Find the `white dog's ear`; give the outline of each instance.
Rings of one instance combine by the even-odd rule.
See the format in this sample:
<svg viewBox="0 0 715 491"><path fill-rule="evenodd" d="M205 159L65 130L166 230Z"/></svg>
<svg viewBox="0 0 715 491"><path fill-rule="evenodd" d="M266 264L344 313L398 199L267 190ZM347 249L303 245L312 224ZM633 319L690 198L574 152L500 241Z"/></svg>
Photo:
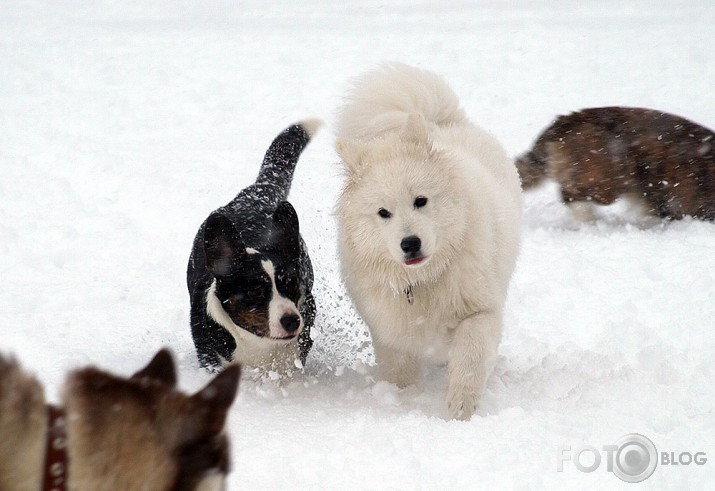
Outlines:
<svg viewBox="0 0 715 491"><path fill-rule="evenodd" d="M423 115L416 113L410 113L403 130L403 133L406 139L414 142L418 144L423 145L428 149L432 149L432 140L429 134L427 123Z"/></svg>
<svg viewBox="0 0 715 491"><path fill-rule="evenodd" d="M357 173L358 169L363 166L365 151L364 146L359 142L343 138L338 138L336 141L336 150L348 171L353 174Z"/></svg>

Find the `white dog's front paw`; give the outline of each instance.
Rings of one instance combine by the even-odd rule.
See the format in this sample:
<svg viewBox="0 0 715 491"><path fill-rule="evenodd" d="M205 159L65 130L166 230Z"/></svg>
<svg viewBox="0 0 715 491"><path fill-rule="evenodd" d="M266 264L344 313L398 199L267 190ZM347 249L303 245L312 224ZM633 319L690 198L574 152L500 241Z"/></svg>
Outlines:
<svg viewBox="0 0 715 491"><path fill-rule="evenodd" d="M477 408L481 397L476 389L465 387L456 387L452 384L450 384L446 401L450 418L463 421L468 421L473 415Z"/></svg>

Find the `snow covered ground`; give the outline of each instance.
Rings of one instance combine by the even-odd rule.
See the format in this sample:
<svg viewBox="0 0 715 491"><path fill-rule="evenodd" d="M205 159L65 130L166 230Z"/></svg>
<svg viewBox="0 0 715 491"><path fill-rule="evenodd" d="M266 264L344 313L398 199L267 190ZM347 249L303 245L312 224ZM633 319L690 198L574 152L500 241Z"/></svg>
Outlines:
<svg viewBox="0 0 715 491"><path fill-rule="evenodd" d="M348 4L328 0L231 2L227 0L101 1L4 0L0 12L0 350L14 353L46 382L49 398L55 401L66 370L92 362L125 375L144 365L159 347L169 345L180 359L180 383L195 390L210 378L198 368L189 331L185 268L194 233L205 216L253 180L266 145L287 125L303 117L320 116L330 123L348 79L384 60L399 60L437 71L449 80L472 119L495 134L513 156L523 152L556 114L598 105L646 106L666 110L715 128L715 2L705 1L464 2L361 1ZM340 182L329 124L302 156L291 193L314 264L319 314L306 374L284 385L244 383L230 418L234 468L229 489L609 489L630 487L606 470L605 459L594 473L582 473L568 460L558 473L559 447L591 445L599 449L634 431L650 438L660 452L707 452L706 465L659 466L642 487L662 489L712 489L715 484L715 225L701 222L644 223L616 206L594 225L579 225L569 217L550 186L526 196L523 247L508 299L501 355L478 415L466 423L445 421L446 369L428 369L423 384L400 391L376 376L368 333L350 305L339 277L332 210Z"/></svg>

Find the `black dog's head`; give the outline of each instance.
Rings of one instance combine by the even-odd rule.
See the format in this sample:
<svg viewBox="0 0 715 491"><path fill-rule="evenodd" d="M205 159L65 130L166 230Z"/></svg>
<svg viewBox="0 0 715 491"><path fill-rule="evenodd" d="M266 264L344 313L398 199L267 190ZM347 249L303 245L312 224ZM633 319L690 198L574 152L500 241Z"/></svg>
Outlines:
<svg viewBox="0 0 715 491"><path fill-rule="evenodd" d="M218 322L225 325L226 315L233 324L257 336L281 342L293 341L304 327L304 320L300 313L300 307L305 298L306 291L305 278L301 260L301 245L298 217L291 204L284 201L279 204L269 221L264 240L259 248L247 247L241 235L228 217L216 211L207 220L204 233L204 247L208 270L215 279L208 298L208 313Z"/></svg>

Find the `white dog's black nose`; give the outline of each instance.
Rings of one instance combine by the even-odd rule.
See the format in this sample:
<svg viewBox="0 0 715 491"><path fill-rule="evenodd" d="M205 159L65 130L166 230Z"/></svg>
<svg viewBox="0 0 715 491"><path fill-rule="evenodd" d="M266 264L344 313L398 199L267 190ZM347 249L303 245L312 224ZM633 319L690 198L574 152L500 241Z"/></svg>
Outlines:
<svg viewBox="0 0 715 491"><path fill-rule="evenodd" d="M286 314L281 317L280 322L285 331L289 333L295 332L299 328L300 324L300 319L298 315L292 314Z"/></svg>
<svg viewBox="0 0 715 491"><path fill-rule="evenodd" d="M403 252L407 254L420 252L421 246L421 239L414 235L403 238L400 245Z"/></svg>

